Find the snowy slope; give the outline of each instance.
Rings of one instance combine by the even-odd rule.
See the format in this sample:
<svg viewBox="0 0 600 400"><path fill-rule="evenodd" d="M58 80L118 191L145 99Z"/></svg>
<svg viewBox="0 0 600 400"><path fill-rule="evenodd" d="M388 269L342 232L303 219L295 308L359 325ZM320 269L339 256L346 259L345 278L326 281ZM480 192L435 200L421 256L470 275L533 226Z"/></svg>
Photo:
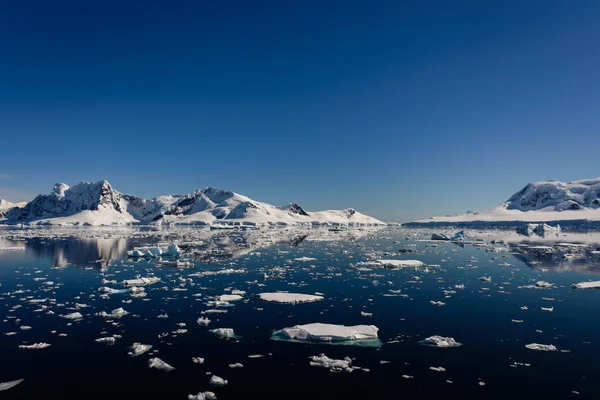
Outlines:
<svg viewBox="0 0 600 400"><path fill-rule="evenodd" d="M14 203L7 201L3 199L0 199L0 219L5 217L6 215L9 210L16 207L21 208L23 207L28 203L24 202Z"/></svg>
<svg viewBox="0 0 600 400"><path fill-rule="evenodd" d="M40 195L21 209L13 209L8 212L6 218L9 223L49 224L54 225L104 225L137 223L146 224L214 224L223 225L240 224L263 225L317 225L326 224L361 225L384 225L380 221L351 209L314 212L307 212L295 203L282 207L278 207L265 203L255 201L245 196L229 191L210 187L198 190L186 195L173 195L161 196L148 200L115 191L107 181L99 182L83 182L72 187L64 184L56 184L53 191L47 195Z"/></svg>
<svg viewBox="0 0 600 400"><path fill-rule="evenodd" d="M600 221L600 178L568 182L554 181L546 181L531 183L527 185L521 190L513 195L502 205L485 212L477 213L469 213L455 216L433 217L425 220L415 221L417 223L454 223L486 221L491 222L514 221L530 222L586 220L591 221Z"/></svg>

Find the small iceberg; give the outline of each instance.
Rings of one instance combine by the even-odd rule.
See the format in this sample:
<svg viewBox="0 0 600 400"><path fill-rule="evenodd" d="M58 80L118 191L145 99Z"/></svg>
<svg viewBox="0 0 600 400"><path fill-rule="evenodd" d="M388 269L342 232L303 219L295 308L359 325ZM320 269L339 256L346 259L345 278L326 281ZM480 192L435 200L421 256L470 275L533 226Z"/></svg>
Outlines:
<svg viewBox="0 0 600 400"><path fill-rule="evenodd" d="M225 294L223 295L217 296L216 300L222 302L238 301L243 299L244 298L240 295L236 294Z"/></svg>
<svg viewBox="0 0 600 400"><path fill-rule="evenodd" d="M448 241L452 240L451 239L450 237L445 234L433 233L431 237L431 240Z"/></svg>
<svg viewBox="0 0 600 400"><path fill-rule="evenodd" d="M41 342L39 343L35 343L31 345L21 345L20 344L19 349L33 349L31 350L39 349L43 349L47 348L51 346L51 344Z"/></svg>
<svg viewBox="0 0 600 400"><path fill-rule="evenodd" d="M381 342L378 338L377 333L379 329L373 325L361 325L349 326L320 323L314 323L303 325L297 325L293 327L284 328L273 333L270 339L297 342L313 342L331 344L338 344L377 347L381 346Z"/></svg>
<svg viewBox="0 0 600 400"><path fill-rule="evenodd" d="M168 372L173 370L176 369L159 358L155 357L148 360L148 365L150 368L154 368L159 370Z"/></svg>
<svg viewBox="0 0 600 400"><path fill-rule="evenodd" d="M530 343L532 344L527 344L525 347L531 350L540 351L551 351L555 352L559 350L553 345L549 345L534 343Z"/></svg>
<svg viewBox="0 0 600 400"><path fill-rule="evenodd" d="M352 360L348 356L343 359L333 359L328 357L324 354L320 354L319 356L314 356L310 357L310 366L317 367L327 368L332 372L352 372L355 368L352 367Z"/></svg>
<svg viewBox="0 0 600 400"><path fill-rule="evenodd" d="M25 379L20 379L16 380L7 382L0 383L0 391L5 391L10 389L20 384Z"/></svg>
<svg viewBox="0 0 600 400"><path fill-rule="evenodd" d="M223 378L213 375L210 379L209 384L216 387L222 387L227 385L228 383L228 381L223 379Z"/></svg>
<svg viewBox="0 0 600 400"><path fill-rule="evenodd" d="M236 338L236 336L233 329L229 328L216 328L218 329L213 329L208 332L210 332L220 338L225 339Z"/></svg>
<svg viewBox="0 0 600 400"><path fill-rule="evenodd" d="M108 318L113 318L118 319L129 314L125 309L121 308L117 308L117 309L112 310L110 314L109 314L104 311L100 312L95 315L103 317Z"/></svg>
<svg viewBox="0 0 600 400"><path fill-rule="evenodd" d="M168 248L162 255L168 257L179 257L181 253L181 251L177 244L170 244Z"/></svg>
<svg viewBox="0 0 600 400"><path fill-rule="evenodd" d="M113 345L116 341L116 338L112 336L108 337L103 337L96 339L95 338L95 342L103 344Z"/></svg>
<svg viewBox="0 0 600 400"><path fill-rule="evenodd" d="M600 289L600 281L592 281L588 282L582 282L575 284L571 285L573 289Z"/></svg>
<svg viewBox="0 0 600 400"><path fill-rule="evenodd" d="M323 296L305 294L293 293L273 292L275 293L262 293L258 294L261 300L269 302L284 304L294 304L314 302L318 301L323 300Z"/></svg>
<svg viewBox="0 0 600 400"><path fill-rule="evenodd" d="M159 282L161 279L157 277L141 277L135 279L125 280L121 282L122 287L123 286L128 287L136 286L136 287L148 285Z"/></svg>
<svg viewBox="0 0 600 400"><path fill-rule="evenodd" d="M451 239L451 241L456 242L463 242L465 237L465 235L464 230L461 230L453 235Z"/></svg>
<svg viewBox="0 0 600 400"><path fill-rule="evenodd" d="M419 342L421 344L426 346L442 348L458 347L462 345L461 343L457 342L454 338L448 337L443 337L438 335L434 335L427 338Z"/></svg>
<svg viewBox="0 0 600 400"><path fill-rule="evenodd" d="M130 348L130 352L127 354L133 357L136 357L145 353L152 349L152 345L143 344L135 342Z"/></svg>
<svg viewBox="0 0 600 400"><path fill-rule="evenodd" d="M83 315L82 314L78 312L73 312L75 313L72 313L64 315L60 315L60 317L67 319L74 320L82 319L83 317Z"/></svg>
<svg viewBox="0 0 600 400"><path fill-rule="evenodd" d="M381 266L392 269L413 268L418 268L424 266L424 262L417 260L402 260L384 259L376 260Z"/></svg>
<svg viewBox="0 0 600 400"><path fill-rule="evenodd" d="M188 395L188 400L217 400L215 393L208 391L204 391L206 392L200 392L196 395Z"/></svg>

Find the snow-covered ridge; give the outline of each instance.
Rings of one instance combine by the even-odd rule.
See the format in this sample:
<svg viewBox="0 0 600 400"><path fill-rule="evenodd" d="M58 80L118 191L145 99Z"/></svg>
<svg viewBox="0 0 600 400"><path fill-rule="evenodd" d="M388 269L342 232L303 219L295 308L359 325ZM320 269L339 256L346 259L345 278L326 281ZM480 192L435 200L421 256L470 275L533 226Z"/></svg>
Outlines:
<svg viewBox="0 0 600 400"><path fill-rule="evenodd" d="M485 222L492 223L515 222L551 222L574 221L600 221L600 178L568 182L554 181L546 181L530 183L509 198L505 203L488 211L479 213L473 212L454 216L432 217L428 219L416 221L407 225L444 224L470 224Z"/></svg>
<svg viewBox="0 0 600 400"><path fill-rule="evenodd" d="M57 183L51 193L46 195L39 195L21 208L11 206L4 214L6 224L88 225L165 224L192 224L220 226L241 225L385 225L381 221L360 213L353 209L308 212L295 203L280 207L257 201L231 191L209 187L184 195L172 195L160 196L149 200L116 191L107 181L83 182L71 187L62 183Z"/></svg>
<svg viewBox="0 0 600 400"><path fill-rule="evenodd" d="M26 202L22 202L16 203L10 202L3 199L0 199L0 218L4 218L9 210L16 207L20 208L24 207L27 203Z"/></svg>

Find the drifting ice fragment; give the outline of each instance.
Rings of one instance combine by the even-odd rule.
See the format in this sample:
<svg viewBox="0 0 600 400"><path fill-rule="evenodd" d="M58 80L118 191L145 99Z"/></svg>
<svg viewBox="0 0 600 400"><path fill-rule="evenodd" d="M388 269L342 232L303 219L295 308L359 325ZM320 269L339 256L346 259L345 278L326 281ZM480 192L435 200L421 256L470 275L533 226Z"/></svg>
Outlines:
<svg viewBox="0 0 600 400"><path fill-rule="evenodd" d="M176 369L159 358L155 357L148 360L148 366L151 368L155 368L164 371L171 371Z"/></svg>
<svg viewBox="0 0 600 400"><path fill-rule="evenodd" d="M386 259L376 260L381 266L389 268L398 269L407 267L411 268L416 268L424 266L423 262L416 260L400 260Z"/></svg>
<svg viewBox="0 0 600 400"><path fill-rule="evenodd" d="M122 308L119 308L112 310L110 314L107 313L103 311L95 315L100 316L107 318L113 318L118 319L129 314L129 312L128 312Z"/></svg>
<svg viewBox="0 0 600 400"><path fill-rule="evenodd" d="M465 234L463 229L452 236L451 240L455 242L459 242L464 241Z"/></svg>
<svg viewBox="0 0 600 400"><path fill-rule="evenodd" d="M82 314L78 312L73 312L75 313L72 313L64 315L59 315L63 318L73 320L82 319L83 317L83 315Z"/></svg>
<svg viewBox="0 0 600 400"><path fill-rule="evenodd" d="M600 281L592 281L590 282L582 282L575 284L572 285L572 288L577 289L583 289L588 288L599 289L600 287Z"/></svg>
<svg viewBox="0 0 600 400"><path fill-rule="evenodd" d="M454 347L458 347L462 345L461 343L457 342L454 338L448 337L443 337L438 335L434 335L423 340L419 342L420 344L433 347L445 348Z"/></svg>
<svg viewBox="0 0 600 400"><path fill-rule="evenodd" d="M218 328L216 329L210 330L210 332L217 336L221 338L229 339L230 338L234 338L235 336L234 330L230 328Z"/></svg>
<svg viewBox="0 0 600 400"><path fill-rule="evenodd" d="M549 345L534 343L530 343L532 344L527 344L525 347L532 350L539 351L558 351L558 349L553 345Z"/></svg>
<svg viewBox="0 0 600 400"><path fill-rule="evenodd" d="M273 332L271 339L276 340L284 340L301 342L310 341L335 344L353 344L367 346L380 346L381 344L378 338L377 333L379 329L373 325L363 325L349 326L319 323L311 323L313 324L298 325Z"/></svg>
<svg viewBox="0 0 600 400"><path fill-rule="evenodd" d="M222 387L228 384L228 381L222 378L215 375L213 375L210 379L209 384L216 387Z"/></svg>
<svg viewBox="0 0 600 400"><path fill-rule="evenodd" d="M224 294L226 295L221 295L217 297L217 301L229 302L230 301L238 301L243 299L243 297L239 295L235 294Z"/></svg>
<svg viewBox="0 0 600 400"><path fill-rule="evenodd" d="M149 351L154 346L139 343L135 342L130 348L130 352L127 353L132 357L136 357Z"/></svg>
<svg viewBox="0 0 600 400"><path fill-rule="evenodd" d="M301 257L299 258L295 258L294 261L305 262L317 261L317 259L315 258L305 257Z"/></svg>
<svg viewBox="0 0 600 400"><path fill-rule="evenodd" d="M116 341L115 337L109 336L111 337L104 337L96 339L94 340L98 343L113 345Z"/></svg>
<svg viewBox="0 0 600 400"><path fill-rule="evenodd" d="M207 318L201 317L197 319L197 324L203 326L208 326L210 324L211 320Z"/></svg>
<svg viewBox="0 0 600 400"><path fill-rule="evenodd" d="M51 346L50 344L46 343L34 343L36 344L28 345L21 345L20 344L19 349L44 349Z"/></svg>
<svg viewBox="0 0 600 400"><path fill-rule="evenodd" d="M204 364L204 358L196 357L192 357L192 362L193 362L197 364Z"/></svg>
<svg viewBox="0 0 600 400"><path fill-rule="evenodd" d="M177 257L179 256L181 252L179 248L176 244L171 244L168 248L164 253L161 254L164 256Z"/></svg>
<svg viewBox="0 0 600 400"><path fill-rule="evenodd" d="M440 240L447 241L451 240L451 238L445 234L441 234L435 233L431 235L431 240Z"/></svg>
<svg viewBox="0 0 600 400"><path fill-rule="evenodd" d="M293 304L313 302L322 300L324 296L313 295L294 293L281 293L278 292L274 293L261 293L257 296L262 300L270 302L286 304Z"/></svg>
<svg viewBox="0 0 600 400"><path fill-rule="evenodd" d="M157 277L142 277L138 278L129 280L125 280L121 282L122 285L127 287L132 286L143 286L152 284L160 281L161 279Z"/></svg>
<svg viewBox="0 0 600 400"><path fill-rule="evenodd" d="M200 392L196 395L188 395L188 400L217 400L215 393L208 391L204 392Z"/></svg>
<svg viewBox="0 0 600 400"><path fill-rule="evenodd" d="M327 368L332 372L353 372L352 364L352 360L348 357L341 360L339 359L332 359L328 357L324 354L320 354L319 356L314 356L310 357L310 366Z"/></svg>
<svg viewBox="0 0 600 400"><path fill-rule="evenodd" d="M21 383L24 379L20 379L16 380L7 382L0 383L0 391L5 391L14 387Z"/></svg>
<svg viewBox="0 0 600 400"><path fill-rule="evenodd" d="M243 364L239 363L232 363L234 364L229 364L229 367L233 369L238 368L243 368Z"/></svg>

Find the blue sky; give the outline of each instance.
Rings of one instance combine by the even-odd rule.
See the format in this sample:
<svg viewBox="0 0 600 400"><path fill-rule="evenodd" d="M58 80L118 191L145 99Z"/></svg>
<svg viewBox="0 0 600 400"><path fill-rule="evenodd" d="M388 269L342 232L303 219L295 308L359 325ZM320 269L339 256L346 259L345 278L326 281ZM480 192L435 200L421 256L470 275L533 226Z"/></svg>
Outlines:
<svg viewBox="0 0 600 400"><path fill-rule="evenodd" d="M404 221L416 218L491 208L531 181L550 179L569 180L599 176L598 159L600 116L600 2L596 1L336 1L170 1L21 1L0 3L0 196L17 201L51 189L56 181L70 183L107 179L119 190L147 197L169 193L185 193L208 185L229 189L275 205L295 201L309 210L352 207L382 219Z"/></svg>

